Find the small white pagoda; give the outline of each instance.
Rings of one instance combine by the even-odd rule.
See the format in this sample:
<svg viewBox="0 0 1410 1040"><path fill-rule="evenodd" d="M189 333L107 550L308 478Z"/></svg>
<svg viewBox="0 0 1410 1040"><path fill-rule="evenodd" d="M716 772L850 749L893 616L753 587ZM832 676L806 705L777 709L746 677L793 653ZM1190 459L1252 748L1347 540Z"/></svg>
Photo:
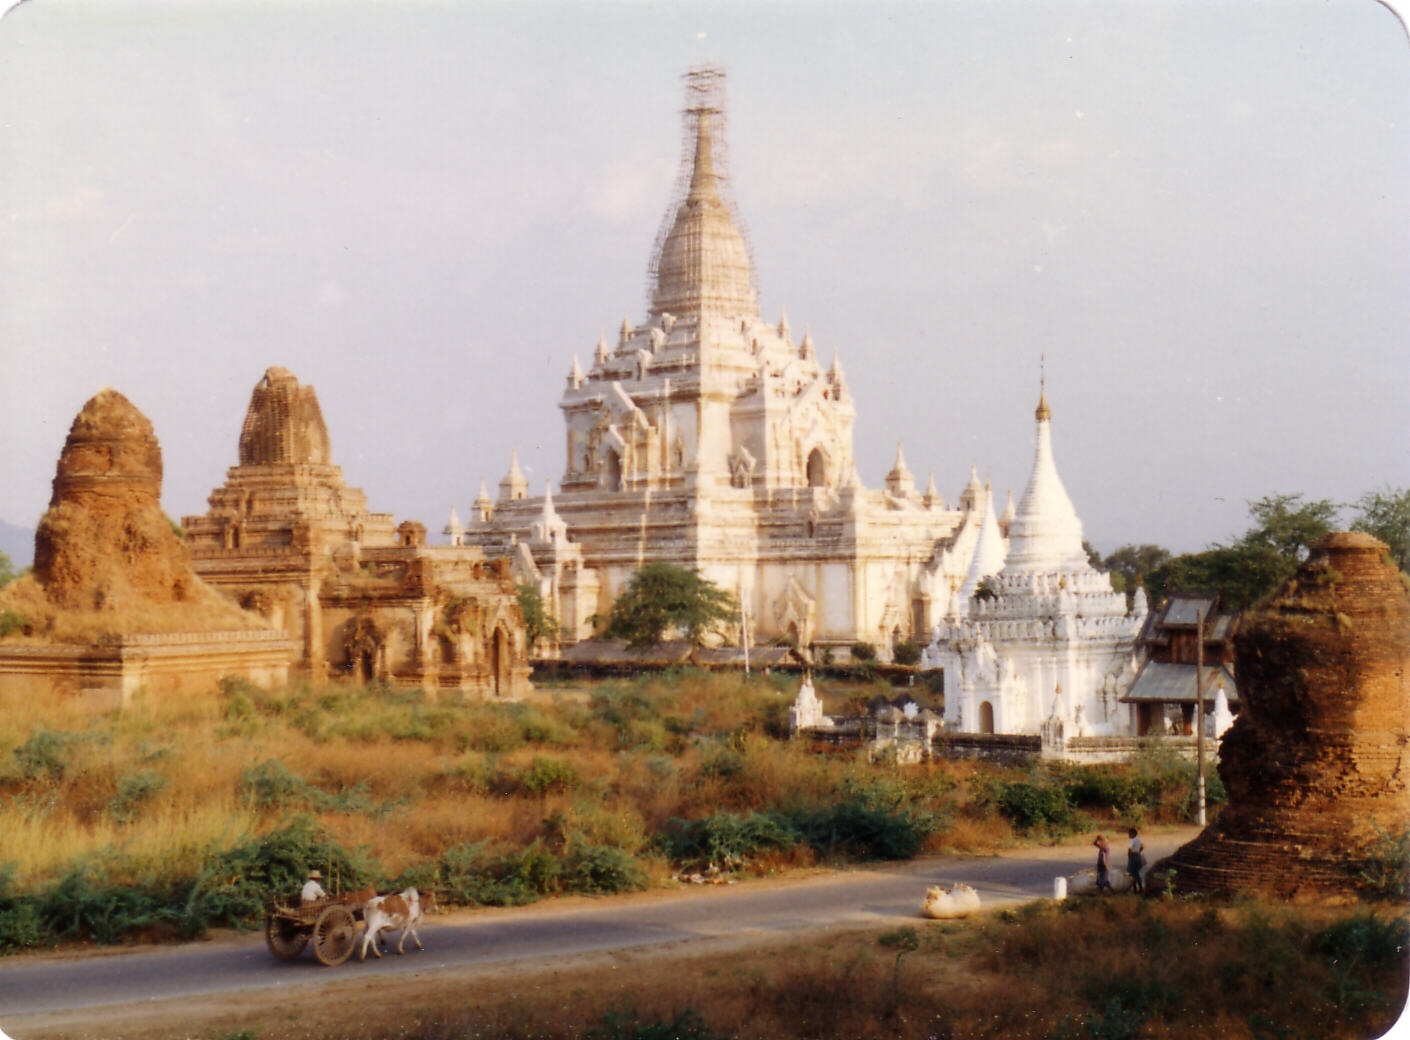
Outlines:
<svg viewBox="0 0 1410 1040"><path fill-rule="evenodd" d="M952 731L1035 735L1047 727L1066 737L1133 733L1128 708L1117 701L1136 673L1134 644L1147 610L1143 589L1128 613L1124 595L1113 590L1108 575L1092 568L1083 547L1082 525L1057 472L1051 446L1051 413L1043 392L1036 412L1037 440L1032 476L1002 539L1002 522L995 519L991 500L986 502L969 573L944 618L934 626L925 664L945 669L945 724Z"/></svg>

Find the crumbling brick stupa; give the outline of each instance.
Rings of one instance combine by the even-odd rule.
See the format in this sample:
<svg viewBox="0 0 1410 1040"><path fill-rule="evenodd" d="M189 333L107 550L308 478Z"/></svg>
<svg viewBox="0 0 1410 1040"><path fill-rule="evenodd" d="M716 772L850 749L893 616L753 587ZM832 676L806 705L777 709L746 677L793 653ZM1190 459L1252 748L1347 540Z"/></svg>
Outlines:
<svg viewBox="0 0 1410 1040"><path fill-rule="evenodd" d="M162 456L151 422L116 390L105 389L88 401L73 422L58 463L50 505L36 530L34 571L0 592L0 610L9 619L0 645L0 690L84 692L123 698L140 686L190 690L232 673L271 682L285 680L293 649L284 634L220 596L196 575L183 542L161 508Z"/></svg>
<svg viewBox="0 0 1410 1040"><path fill-rule="evenodd" d="M1320 541L1299 573L1248 617L1235 641L1235 671L1244 709L1222 742L1219 770L1230 801L1213 824L1162 864L1175 870L1174 884L1180 891L1258 891L1284 898L1321 899L1355 895L1363 862L1379 840L1407 825L1410 810L1410 595L1381 542L1364 533L1335 533Z"/></svg>

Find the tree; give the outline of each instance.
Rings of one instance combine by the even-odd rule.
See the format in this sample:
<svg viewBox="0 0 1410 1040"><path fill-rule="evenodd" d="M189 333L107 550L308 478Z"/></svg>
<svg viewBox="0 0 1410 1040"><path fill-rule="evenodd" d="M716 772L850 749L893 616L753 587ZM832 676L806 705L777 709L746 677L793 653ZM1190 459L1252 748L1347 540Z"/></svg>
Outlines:
<svg viewBox="0 0 1410 1040"><path fill-rule="evenodd" d="M0 588L2 588L17 578L19 574L15 569L13 562L9 556L2 550L0 550Z"/></svg>
<svg viewBox="0 0 1410 1040"><path fill-rule="evenodd" d="M1163 547L1151 544L1134 545L1128 544L1119 547L1100 562L1101 568L1109 572L1114 590L1133 595L1139 579L1145 578L1172 559L1172 554Z"/></svg>
<svg viewBox="0 0 1410 1040"><path fill-rule="evenodd" d="M739 613L734 597L695 571L666 563L651 563L637 570L612 606L604 632L608 638L625 638L630 646L637 647L659 642L668 629L674 628L686 638L698 643L710 632L738 621Z"/></svg>
<svg viewBox="0 0 1410 1040"><path fill-rule="evenodd" d="M548 612L538 588L531 583L519 583L517 587L517 598L525 622L527 642L531 652L540 640L554 641L557 637L559 629L556 619Z"/></svg>
<svg viewBox="0 0 1410 1040"><path fill-rule="evenodd" d="M1391 557L1402 571L1410 571L1410 489L1387 486L1383 490L1364 493L1356 504L1357 512L1351 524L1351 529L1371 534L1389 547Z"/></svg>
<svg viewBox="0 0 1410 1040"><path fill-rule="evenodd" d="M1325 498L1304 502L1301 494L1269 495L1248 504L1255 523L1236 544L1246 547L1271 549L1294 566L1306 560L1312 543L1332 532L1339 509L1337 504Z"/></svg>
<svg viewBox="0 0 1410 1040"><path fill-rule="evenodd" d="M1218 590L1227 606L1245 608L1255 604L1293 572L1295 566L1271 549L1236 545L1215 547L1201 552L1173 557L1146 575L1147 596L1152 604L1158 604L1173 591Z"/></svg>
<svg viewBox="0 0 1410 1040"><path fill-rule="evenodd" d="M1297 566L1308 557L1311 544L1332 532L1339 506L1327 499L1304 501L1302 494L1274 494L1248 503L1253 525L1232 545L1214 544L1202 552L1174 557L1153 570L1147 577L1148 595L1155 604L1175 590L1218 590L1226 603L1239 608L1251 607L1297 571Z"/></svg>

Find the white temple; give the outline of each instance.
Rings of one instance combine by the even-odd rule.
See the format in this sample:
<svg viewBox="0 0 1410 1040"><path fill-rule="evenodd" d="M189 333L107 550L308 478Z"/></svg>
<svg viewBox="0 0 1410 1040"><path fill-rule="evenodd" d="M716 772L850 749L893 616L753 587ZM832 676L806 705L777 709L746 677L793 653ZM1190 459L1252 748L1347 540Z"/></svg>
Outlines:
<svg viewBox="0 0 1410 1040"><path fill-rule="evenodd" d="M515 456L493 502L482 487L465 524L452 520L446 534L511 560L517 580L535 584L558 621L563 645L592 636L591 617L605 614L633 571L658 560L692 568L740 598L754 642L783 638L802 648L870 642L886 657L898 640L922 641L969 571L978 520L969 515L988 499L968 490L959 509L947 508L932 482L920 493L900 447L881 488L863 487L853 459L854 404L840 361L822 365L811 333L796 339L787 316L768 323L761 317L752 261L731 203L723 163L722 72L704 67L688 74L683 170L677 199L669 209L650 269L650 304L639 326L624 318L614 344L599 338L587 367L573 357L560 402L565 424L565 466L558 491L532 498Z"/></svg>
<svg viewBox="0 0 1410 1040"><path fill-rule="evenodd" d="M1137 670L1134 643L1147 611L1143 589L1129 614L1124 595L1113 591L1109 576L1092 568L1083 547L1082 526L1057 472L1051 446L1051 415L1044 392L1036 411L1037 439L1033 471L1019 505L1006 526L994 516L991 496L985 489L983 510L973 535L975 546L962 587L935 628L924 663L945 669L945 723L958 731L1035 734L1047 728L1064 737L1134 732L1130 709L1117 703Z"/></svg>

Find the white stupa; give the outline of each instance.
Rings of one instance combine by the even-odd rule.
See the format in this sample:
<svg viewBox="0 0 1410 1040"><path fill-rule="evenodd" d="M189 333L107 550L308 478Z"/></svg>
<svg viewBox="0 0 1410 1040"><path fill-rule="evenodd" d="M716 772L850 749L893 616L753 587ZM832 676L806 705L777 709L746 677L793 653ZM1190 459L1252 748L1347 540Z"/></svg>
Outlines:
<svg viewBox="0 0 1410 1040"><path fill-rule="evenodd" d="M988 492L976 550L961 592L939 624L927 652L928 661L946 669L945 721L951 729L970 732L1035 733L1048 721L1062 724L1067 735L1129 733L1129 710L1116 702L1135 674L1134 642L1145 616L1144 601L1128 614L1124 595L1113 591L1108 575L1092 568L1083 547L1081 522L1056 470L1051 443L1051 413L1043 392L1036 413L1036 448L1032 474L1010 522L1001 567L994 563L994 546L1001 538ZM982 577L995 596L974 596Z"/></svg>

